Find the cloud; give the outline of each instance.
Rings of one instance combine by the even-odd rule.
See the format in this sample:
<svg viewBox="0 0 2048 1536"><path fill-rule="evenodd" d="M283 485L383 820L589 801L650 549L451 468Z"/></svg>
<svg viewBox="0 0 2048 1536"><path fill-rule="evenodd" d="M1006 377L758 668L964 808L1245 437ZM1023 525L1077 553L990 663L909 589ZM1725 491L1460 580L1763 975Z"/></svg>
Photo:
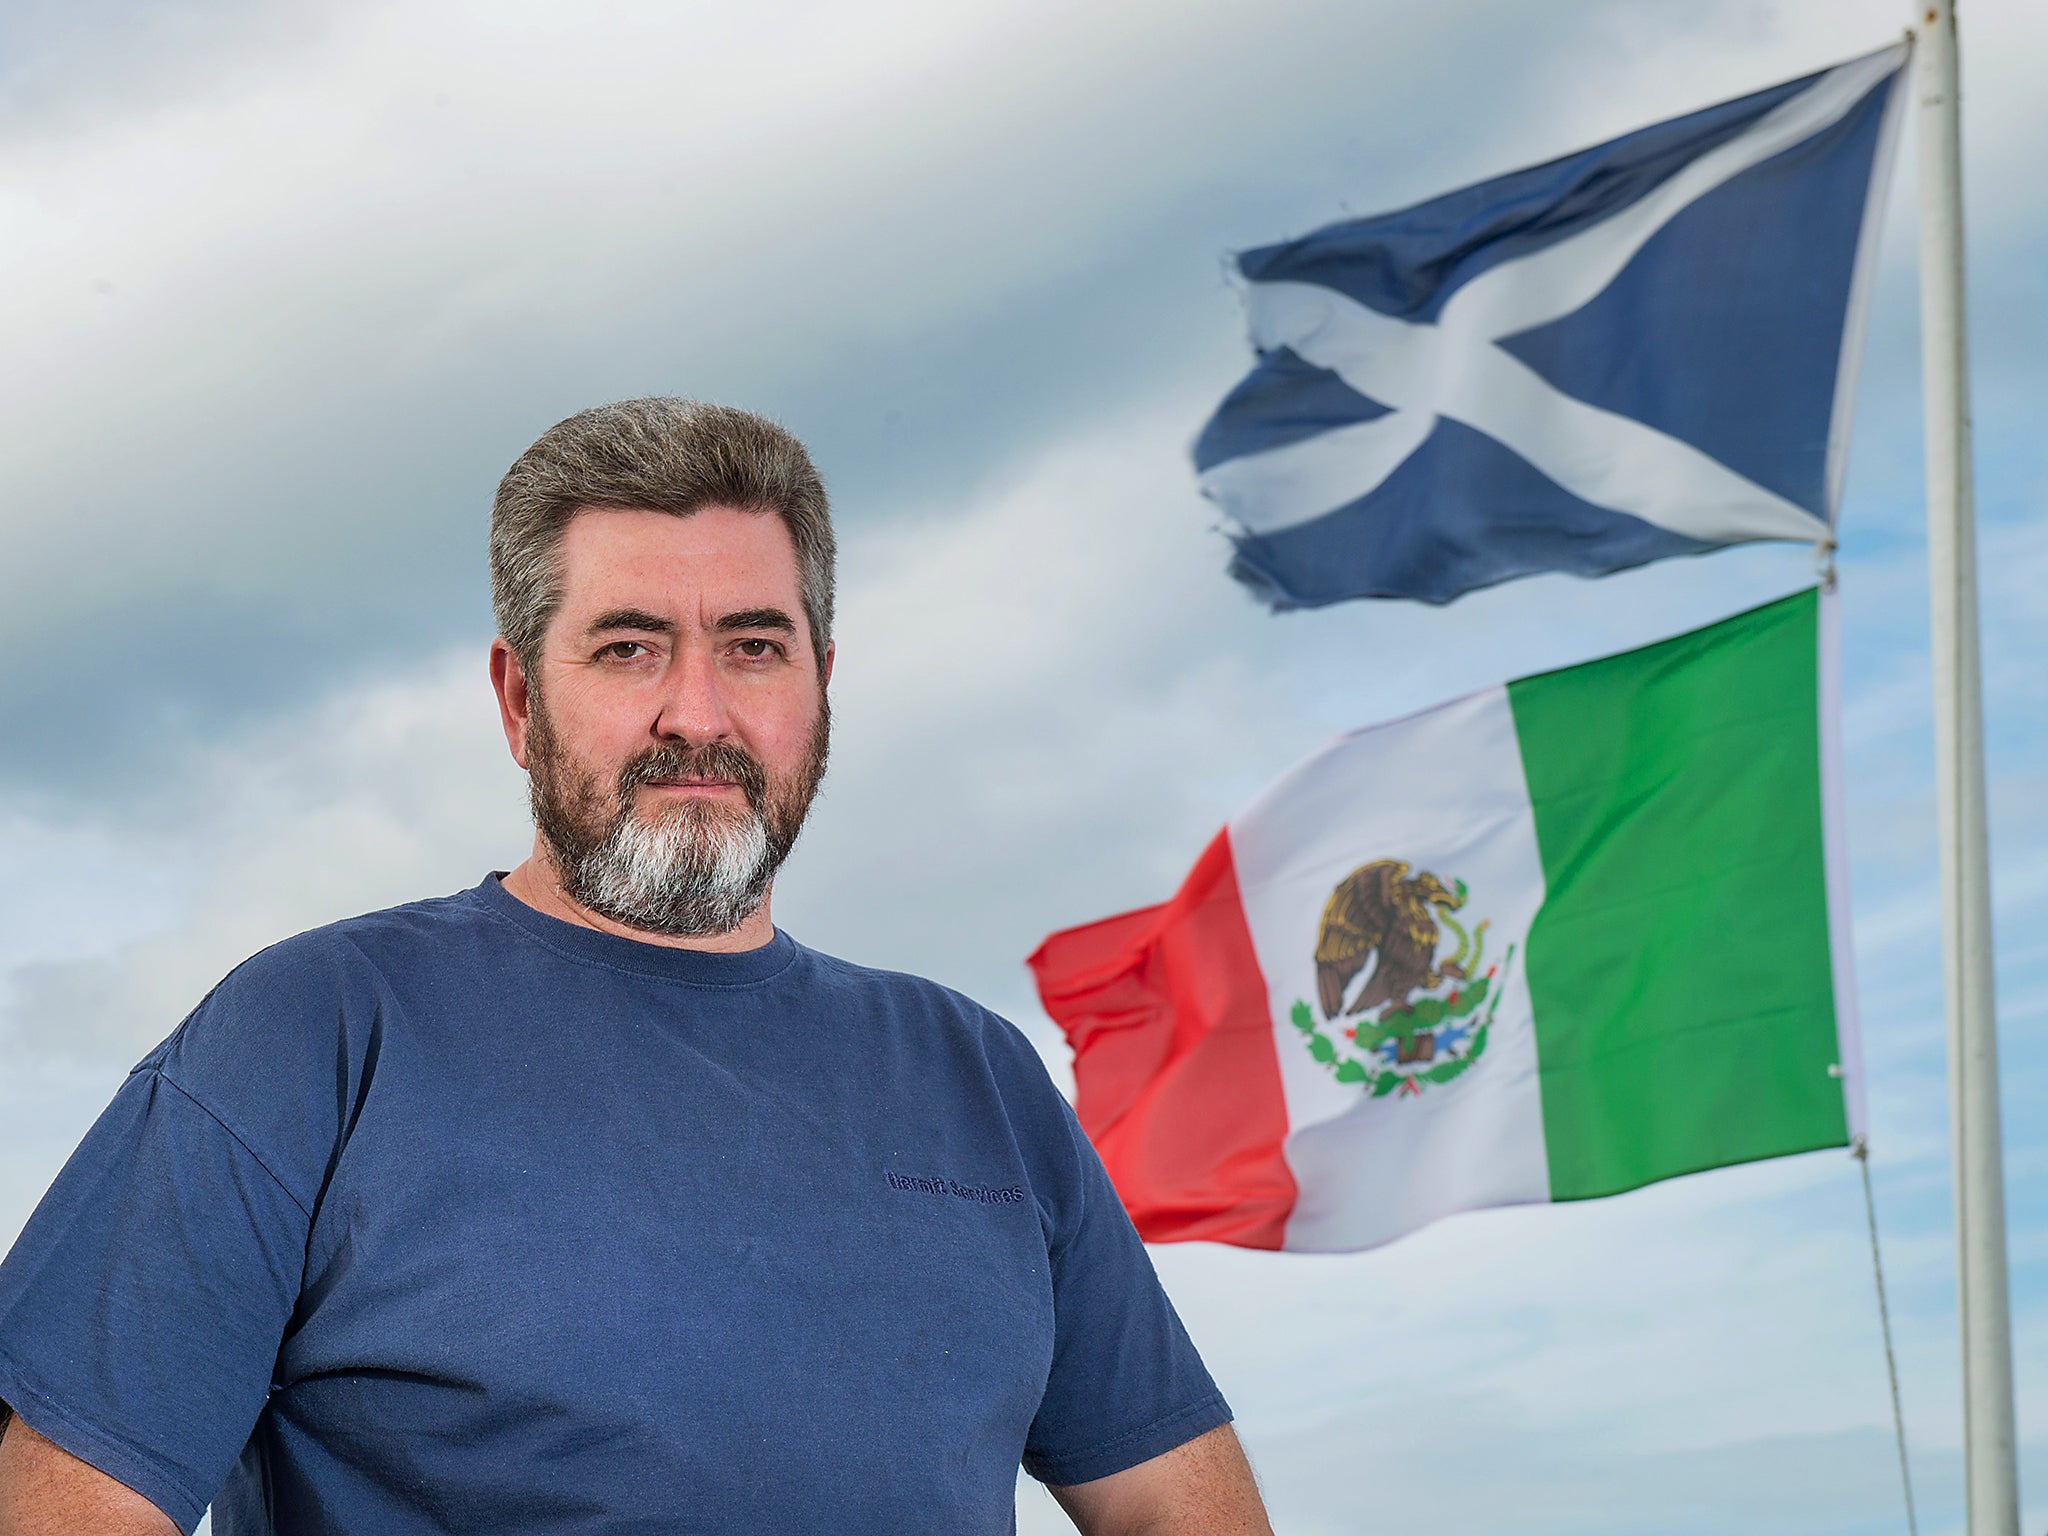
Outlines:
<svg viewBox="0 0 2048 1536"><path fill-rule="evenodd" d="M5 754L45 787L106 776L109 715L142 727L141 749L397 662L483 623L476 557L488 487L535 431L590 400L658 390L732 397L785 412L812 433L843 492L931 474L952 431L877 433L883 408L929 411L934 357L966 377L938 393L977 443L1002 442L1018 379L1064 374L1074 409L1092 397L1085 377L1160 366L1142 351L1106 365L1070 323L1055 354L1015 312L1155 230L1221 163L1245 167L1275 130L1225 89L1243 46L1288 58L1331 27L1335 8L1304 7L1302 28L1269 36L1222 8L926 5L552 8L446 4L313 7L214 53L180 90L172 68L131 109L13 124L0 194L33 232L0 259L0 330L14 363L0 393L14 430L0 456L11 558L0 581L0 639L31 662L0 673L0 703L38 728L8 735ZM1176 230L1174 297L1213 291L1214 236ZM112 614L156 639L142 658L76 642Z"/></svg>
<svg viewBox="0 0 2048 1536"><path fill-rule="evenodd" d="M516 862L530 838L522 779L504 750L478 644L442 655L409 675L359 688L311 711L218 741L185 765L182 804L154 800L126 827L129 859L147 870L176 870L181 884L178 921L109 901L120 881L75 877L56 895L31 885L10 890L7 916L39 909L53 927L97 930L105 951L67 959L51 953L13 970L2 1035L11 1051L82 1059L134 1059L172 1028L221 976L255 950L297 931L346 915L471 885L494 860Z"/></svg>
<svg viewBox="0 0 2048 1536"><path fill-rule="evenodd" d="M1310 0L1254 11L1222 4L749 6L435 4L188 5L108 41L94 12L35 12L0 132L0 197L23 236L0 254L0 335L13 361L0 393L12 429L0 451L8 559L0 574L0 695L0 773L40 796L73 800L163 772L185 743L420 659L487 621L478 559L488 488L539 428L590 401L659 390L733 398L782 413L815 442L850 521L884 520L976 484L998 464L1181 379L1221 389L1241 363L1234 307L1217 274L1220 253L1358 208L1390 205L1882 42L1893 26L1856 2L1648 13L1618 1L1563 15L1491 0L1392 12ZM1970 139L1989 186L2037 134L2037 92L2007 88L2031 56L2025 8L1987 4L1972 14L1985 119ZM1979 252L2038 227L2037 199L1987 198Z"/></svg>

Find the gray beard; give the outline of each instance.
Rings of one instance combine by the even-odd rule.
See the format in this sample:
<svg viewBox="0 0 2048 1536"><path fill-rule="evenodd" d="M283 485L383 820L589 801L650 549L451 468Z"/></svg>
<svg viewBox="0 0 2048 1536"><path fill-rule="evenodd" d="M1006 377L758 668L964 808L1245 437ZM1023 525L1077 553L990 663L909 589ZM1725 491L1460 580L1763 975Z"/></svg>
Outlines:
<svg viewBox="0 0 2048 1536"><path fill-rule="evenodd" d="M771 785L752 754L724 742L693 749L679 744L653 748L628 762L618 776L609 805L594 775L580 774L566 759L537 698L529 738L530 794L535 822L567 895L590 910L628 927L669 937L699 937L730 932L761 909L775 874L795 843L824 770L829 740L829 712L821 696L819 717L806 757L788 781ZM692 776L726 778L740 785L747 799L744 811L703 803L676 803L657 821L642 819L634 803L635 789L650 782Z"/></svg>
<svg viewBox="0 0 2048 1536"><path fill-rule="evenodd" d="M614 821L603 842L581 851L567 863L555 855L566 892L589 909L633 928L674 937L694 937L733 931L761 907L779 864L763 819L752 807L737 816L721 807L682 804L653 824L631 813Z"/></svg>

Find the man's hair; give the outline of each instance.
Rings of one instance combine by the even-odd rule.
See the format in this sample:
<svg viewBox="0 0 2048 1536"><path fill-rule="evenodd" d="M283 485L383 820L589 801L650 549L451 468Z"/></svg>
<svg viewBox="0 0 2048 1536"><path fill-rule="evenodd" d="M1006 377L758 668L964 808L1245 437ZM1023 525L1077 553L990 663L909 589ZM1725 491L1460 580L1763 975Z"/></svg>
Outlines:
<svg viewBox="0 0 2048 1536"><path fill-rule="evenodd" d="M513 464L498 486L492 509L489 564L498 630L530 678L535 678L542 637L562 599L561 542L570 520L591 507L642 510L688 516L713 505L781 517L795 545L801 602L820 665L832 633L836 550L825 487L804 446L783 427L747 411L670 397L653 397L600 406L577 413L549 429Z"/></svg>

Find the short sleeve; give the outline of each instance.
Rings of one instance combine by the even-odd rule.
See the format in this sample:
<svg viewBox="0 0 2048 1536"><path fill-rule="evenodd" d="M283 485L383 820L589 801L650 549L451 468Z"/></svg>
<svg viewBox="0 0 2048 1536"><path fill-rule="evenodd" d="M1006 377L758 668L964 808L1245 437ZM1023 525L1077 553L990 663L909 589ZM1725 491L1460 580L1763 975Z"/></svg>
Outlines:
<svg viewBox="0 0 2048 1536"><path fill-rule="evenodd" d="M141 1494L189 1533L239 1455L266 1401L278 1348L298 1295L307 1230L307 1212L224 1123L149 1063L132 1074L65 1166L0 1267L0 1397L36 1432Z"/></svg>
<svg viewBox="0 0 2048 1536"><path fill-rule="evenodd" d="M1055 1320L1054 1352L1047 1387L1027 1438L1023 1465L1033 1477L1058 1487L1087 1482L1136 1466L1230 1421L1232 1415L1168 1299L1145 1249L1094 1151L1068 1107L1054 1092L1069 1186L1064 1192L1049 1237Z"/></svg>

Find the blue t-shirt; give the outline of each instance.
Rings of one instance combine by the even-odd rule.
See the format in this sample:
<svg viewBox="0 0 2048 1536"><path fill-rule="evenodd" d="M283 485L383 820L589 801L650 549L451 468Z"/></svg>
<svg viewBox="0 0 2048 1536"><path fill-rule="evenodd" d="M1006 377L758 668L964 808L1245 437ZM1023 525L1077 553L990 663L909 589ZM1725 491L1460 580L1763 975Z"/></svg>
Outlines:
<svg viewBox="0 0 2048 1536"><path fill-rule="evenodd" d="M869 1533L955 1535L1012 1530L1016 1467L1058 1485L1093 1480L1149 1459L1229 1419L1087 1141L1026 1040L1008 1023L937 984L836 961L787 938L735 955L672 949L579 928L528 909L490 877L473 890L316 929L265 951L234 971L132 1075L71 1159L0 1268L0 1397L44 1436L150 1498L188 1532L211 1499L217 1533Z"/></svg>

